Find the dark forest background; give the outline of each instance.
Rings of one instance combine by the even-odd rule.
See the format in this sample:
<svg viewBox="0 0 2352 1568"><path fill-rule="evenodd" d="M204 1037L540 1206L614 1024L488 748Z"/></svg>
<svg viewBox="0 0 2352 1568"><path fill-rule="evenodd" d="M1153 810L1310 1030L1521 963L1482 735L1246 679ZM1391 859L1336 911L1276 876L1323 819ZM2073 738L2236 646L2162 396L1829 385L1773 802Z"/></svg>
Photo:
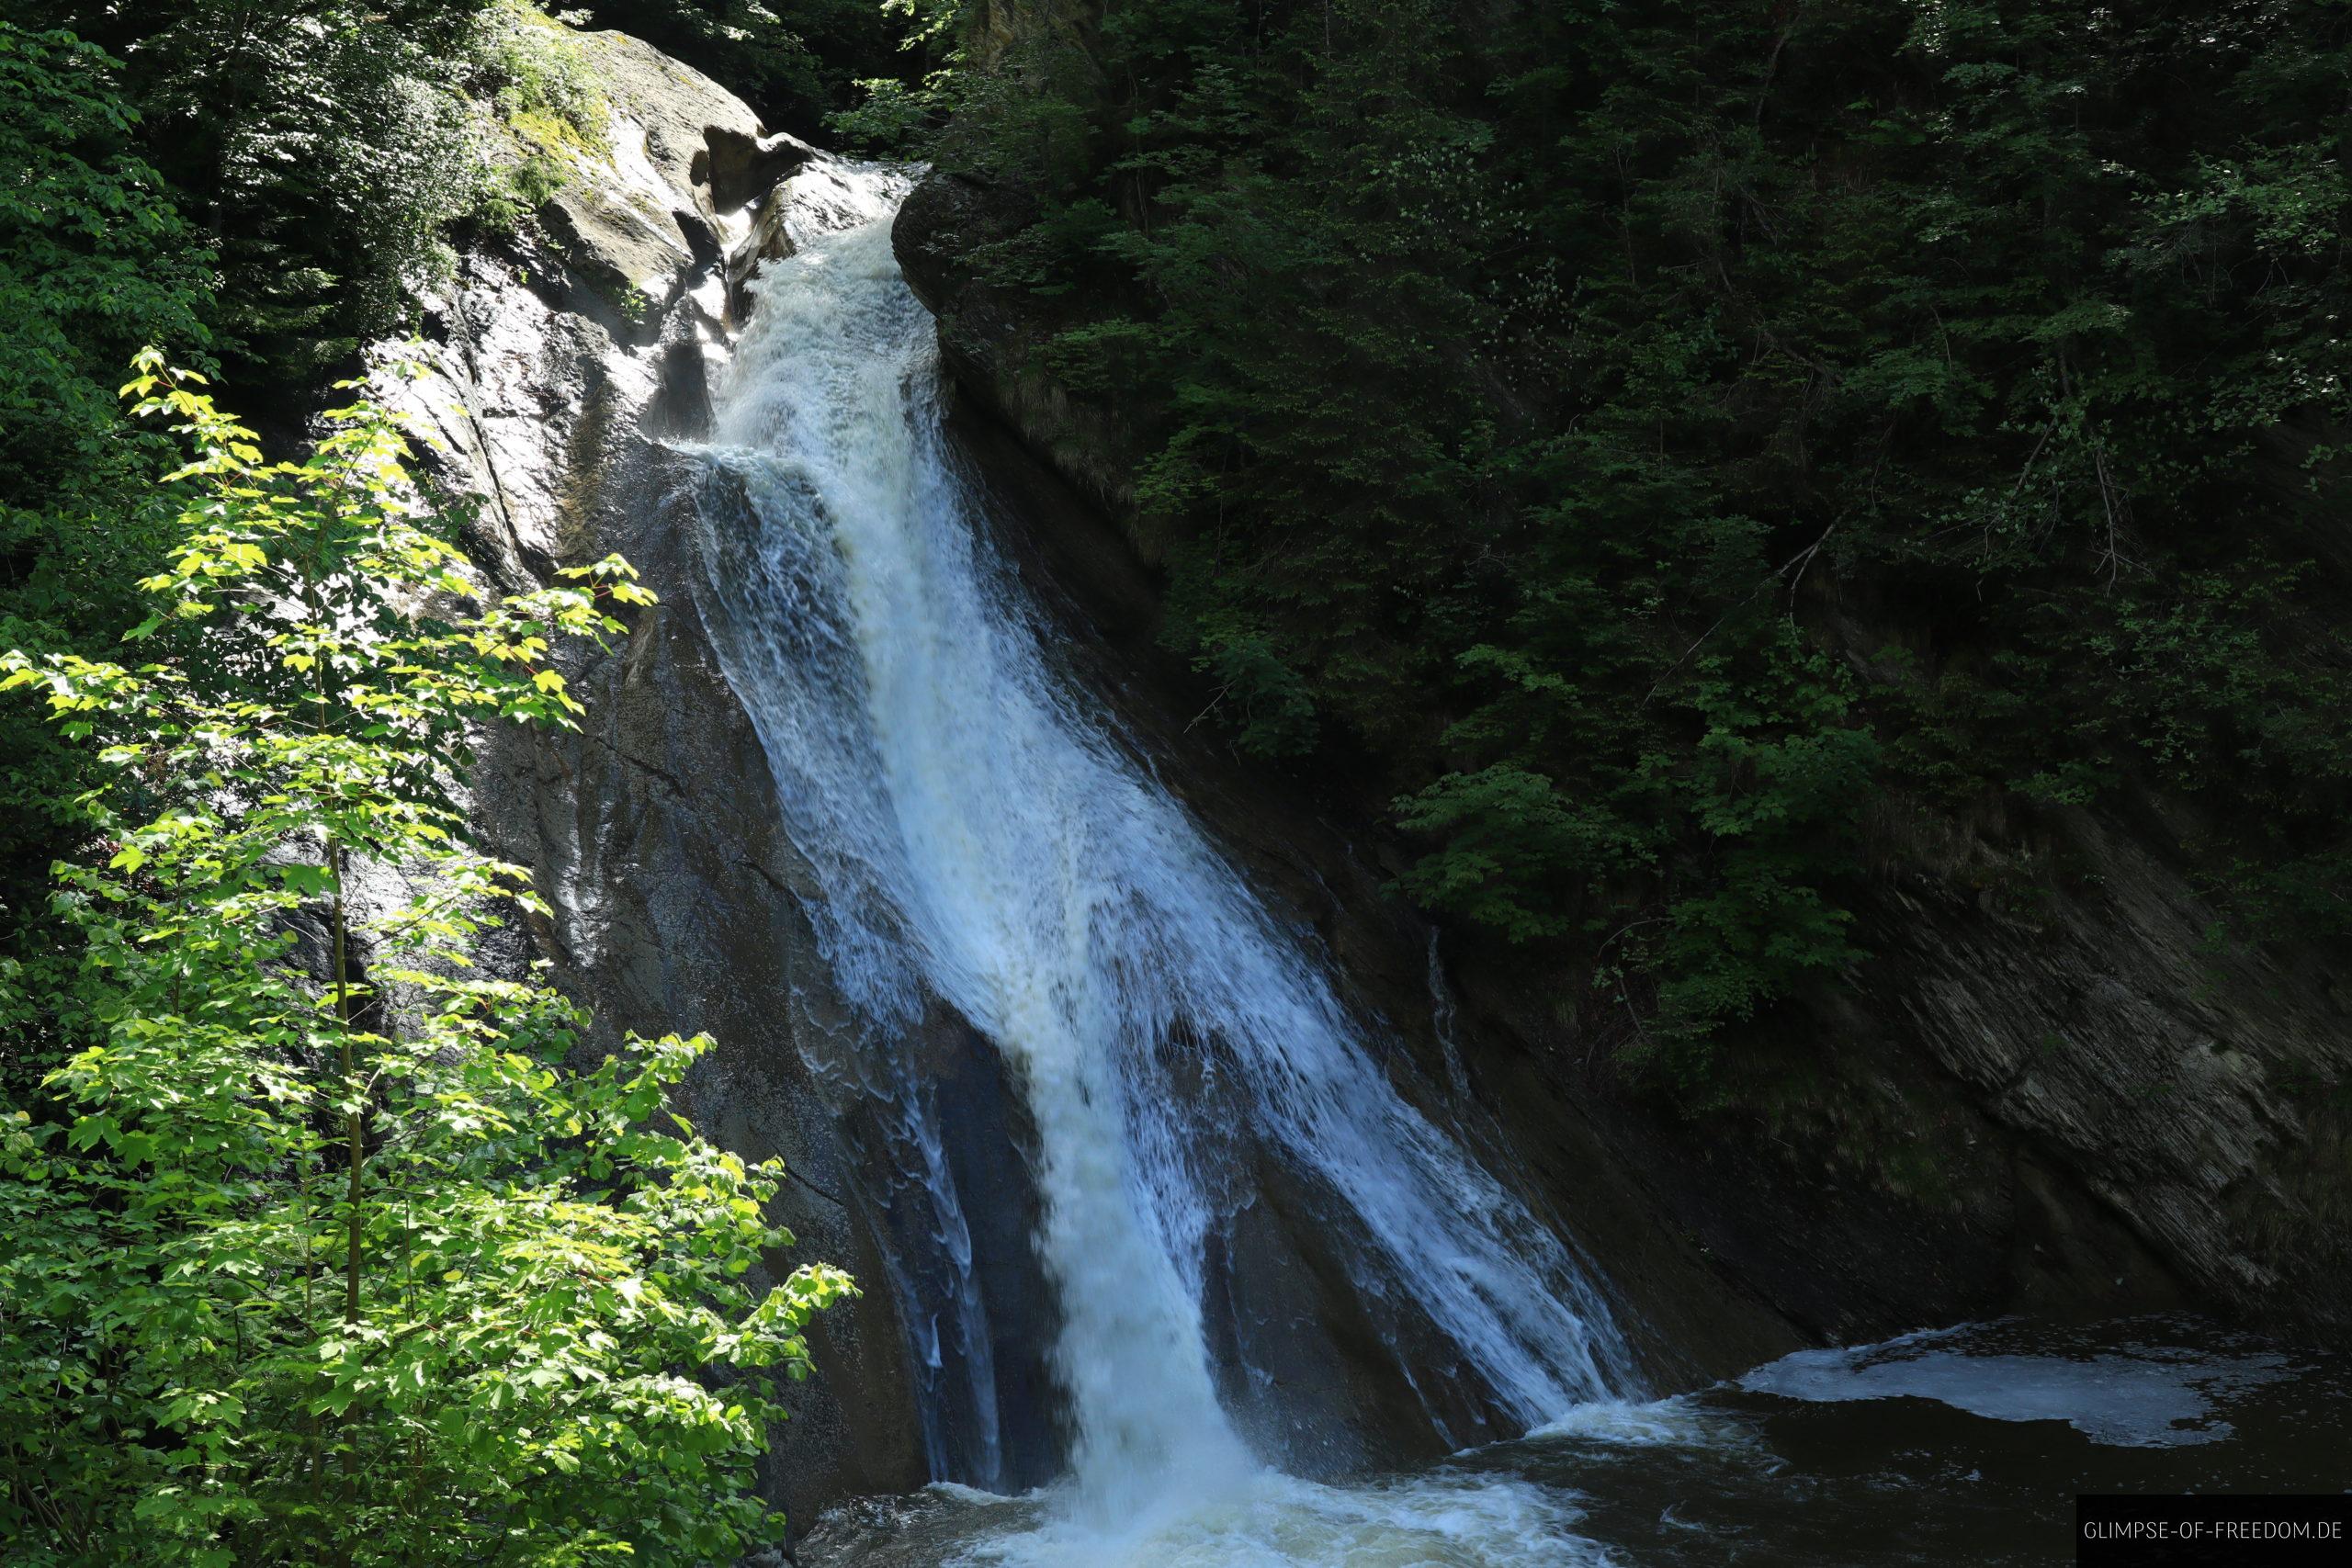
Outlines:
<svg viewBox="0 0 2352 1568"><path fill-rule="evenodd" d="M2347 444L2352 6L2282 0L2084 7L2024 0L1454 3L1418 0L1003 6L971 3L930 13L967 51L911 93L880 92L866 113L986 192L1000 216L978 270L1041 325L1028 367L1104 412L1135 488L1134 531L1168 573L1170 638L1204 676L1212 716L1244 750L1385 809L1421 849L1401 886L1419 902L1555 966L1573 1012L1634 1021L1621 1060L1698 1104L1725 1093L1724 1028L1837 976L1864 952L1848 909L1856 879L1957 835L2032 836L2037 817L2071 807L2115 816L2189 865L2217 914L2216 944L2341 938L2347 931ZM2043 896L2030 879L1984 889L2015 905Z"/></svg>

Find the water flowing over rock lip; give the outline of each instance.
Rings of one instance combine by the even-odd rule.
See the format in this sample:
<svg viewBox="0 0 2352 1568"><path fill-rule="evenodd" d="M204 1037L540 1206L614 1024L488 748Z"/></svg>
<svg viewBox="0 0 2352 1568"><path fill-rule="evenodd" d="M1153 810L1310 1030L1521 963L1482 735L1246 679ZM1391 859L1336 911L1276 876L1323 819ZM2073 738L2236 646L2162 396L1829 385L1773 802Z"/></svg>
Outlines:
<svg viewBox="0 0 2352 1568"><path fill-rule="evenodd" d="M1267 1361L1258 1296L1293 1268L1302 1326L1357 1318L1340 1366L1378 1347L1382 1371L1452 1442L1478 1430L1510 1430L1634 1377L1604 1305L1558 1242L1372 1065L1375 1041L1329 985L1326 954L1272 915L1082 686L1070 684L1028 589L997 558L935 408L930 322L898 276L886 229L903 173L820 157L772 199L801 210L803 180L842 190L769 275L767 303L735 348L708 446L700 592L735 694L764 738L788 830L824 892L810 912L844 993L874 1026L860 1050L902 1107L925 1103L921 1077L888 1066L893 1023L942 1001L999 1045L1028 1102L1044 1224L1037 1243L1057 1290L1063 1337L1051 1363L1069 1405L1075 1472L1098 1516L1157 1507L1170 1472L1248 1473L1220 1401L1260 1412L1252 1436L1282 1463L1330 1466L1317 1450L1347 1432L1345 1465L1379 1452L1371 1421L1326 1406L1351 1393L1301 1355L1317 1327ZM966 1283L901 1307L924 1323L984 1318ZM967 1213L918 1128L905 1165L928 1167L933 1208ZM1253 1221L1279 1180L1295 1214L1272 1230ZM1204 1304L1236 1314L1212 1348ZM1284 1385L1324 1377L1314 1399Z"/></svg>

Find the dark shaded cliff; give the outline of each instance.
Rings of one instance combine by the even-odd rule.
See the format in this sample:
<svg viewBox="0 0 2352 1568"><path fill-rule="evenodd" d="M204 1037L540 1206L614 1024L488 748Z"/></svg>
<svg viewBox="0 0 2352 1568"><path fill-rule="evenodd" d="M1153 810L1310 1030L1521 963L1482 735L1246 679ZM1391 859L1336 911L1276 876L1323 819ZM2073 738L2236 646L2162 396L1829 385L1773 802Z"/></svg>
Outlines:
<svg viewBox="0 0 2352 1568"><path fill-rule="evenodd" d="M2208 938L2214 918L2160 834L2074 809L1973 832L1936 822L1883 824L1890 850L1858 918L1859 941L1872 952L1843 987L1795 1001L1739 1042L1765 1063L1755 1101L1695 1122L1624 1085L1610 1068L1620 1029L1577 1023L1554 976L1493 939L1455 930L1439 940L1447 972L1463 997L1470 1080L1509 1129L1511 1156L1534 1172L1552 1167L1555 1145L1594 1138L1635 1172L1647 1196L1724 1271L1810 1337L1853 1341L1932 1324L2027 1309L2091 1315L2196 1303L2242 1320L2344 1330L2332 1280L2345 1268L2346 1110L2329 1089L2352 1065L2346 1010L2322 961L2215 952ZM1060 478L1061 503L1022 508L1113 626L1170 733L1197 708L1200 693L1180 664L1154 646L1150 568L1094 498L1114 493L1119 452L1094 414L1023 364L1020 344L1037 329L1004 294L974 300L940 260L944 211L970 213L973 187L936 175L903 209L901 263L941 316L951 364L974 397L973 422L997 424ZM1229 784L1209 814L1229 838L1263 846L1317 818L1362 848L1354 896L1391 940L1348 955L1395 990L1419 985L1417 919L1384 887L1410 863L1344 778L1312 790L1228 760ZM1333 896L1303 881L1296 894L1310 909ZM1336 900L1319 905L1321 924L1345 919ZM1581 1213L1569 1181L1554 1199Z"/></svg>

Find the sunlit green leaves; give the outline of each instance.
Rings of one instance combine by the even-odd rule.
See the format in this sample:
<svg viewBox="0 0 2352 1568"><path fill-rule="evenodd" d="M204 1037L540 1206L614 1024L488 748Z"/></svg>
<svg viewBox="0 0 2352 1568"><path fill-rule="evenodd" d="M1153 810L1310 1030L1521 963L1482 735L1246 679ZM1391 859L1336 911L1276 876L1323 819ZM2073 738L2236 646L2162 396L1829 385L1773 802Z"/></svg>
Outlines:
<svg viewBox="0 0 2352 1568"><path fill-rule="evenodd" d="M71 653L0 655L0 687L37 695L63 726L92 730L112 782L80 803L103 852L58 869L58 910L84 944L70 995L90 1042L54 1069L36 1107L0 1124L0 1217L12 1239L0 1275L0 1486L47 1501L7 1543L12 1562L553 1563L616 1553L678 1565L729 1559L776 1528L750 1488L778 1406L771 1377L807 1374L806 1320L852 1287L837 1270L810 1265L773 1282L763 1270L790 1238L763 1217L781 1173L709 1146L664 1109L706 1040L636 1041L589 1072L570 1071L585 1020L535 980L480 975L470 950L503 908L540 908L525 869L473 851L452 799L475 726L571 722L579 710L556 664L569 645L625 634L621 612L653 602L617 558L568 571L550 590L492 597L420 502L400 432L370 404L342 410L303 462L267 463L193 379L146 355L127 391L145 416L172 422L194 456L175 477L179 542L141 587L169 609L144 639L157 661L135 668ZM691 1372L761 1369L717 1389Z"/></svg>

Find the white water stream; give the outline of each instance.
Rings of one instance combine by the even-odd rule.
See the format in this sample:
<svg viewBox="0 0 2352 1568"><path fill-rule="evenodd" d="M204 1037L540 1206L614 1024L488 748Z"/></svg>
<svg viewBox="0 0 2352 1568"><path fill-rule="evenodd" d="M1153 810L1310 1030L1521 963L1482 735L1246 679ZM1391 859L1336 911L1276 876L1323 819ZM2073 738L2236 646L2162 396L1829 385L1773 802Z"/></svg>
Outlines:
<svg viewBox="0 0 2352 1568"><path fill-rule="evenodd" d="M1035 1125L1042 1262L1060 1315L1049 1362L1069 1412L1070 1479L1055 1489L1052 1523L1000 1547L1005 1554L1077 1562L1557 1562L1566 1512L1530 1490L1498 1483L1336 1489L1280 1478L1244 1442L1221 1404L1203 1314L1204 1246L1247 1189L1239 1140L1272 1153L1348 1220L1350 1265L1387 1314L1422 1314L1498 1412L1522 1429L1634 1387L1628 1357L1603 1305L1553 1234L1391 1085L1313 946L1278 921L1190 816L1144 772L1057 662L1040 615L993 549L941 435L933 323L898 276L888 230L905 179L889 170L822 160L798 177L797 254L764 271L758 310L721 388L701 513L716 642L769 756L790 834L824 891L809 907L823 951L876 1055L865 1086L903 1108L909 1190L931 1194L924 1226L942 1257L918 1329L984 1352L988 1325L968 1285L970 1241L944 1179L921 1074L889 1052L944 1001L996 1044Z"/></svg>

